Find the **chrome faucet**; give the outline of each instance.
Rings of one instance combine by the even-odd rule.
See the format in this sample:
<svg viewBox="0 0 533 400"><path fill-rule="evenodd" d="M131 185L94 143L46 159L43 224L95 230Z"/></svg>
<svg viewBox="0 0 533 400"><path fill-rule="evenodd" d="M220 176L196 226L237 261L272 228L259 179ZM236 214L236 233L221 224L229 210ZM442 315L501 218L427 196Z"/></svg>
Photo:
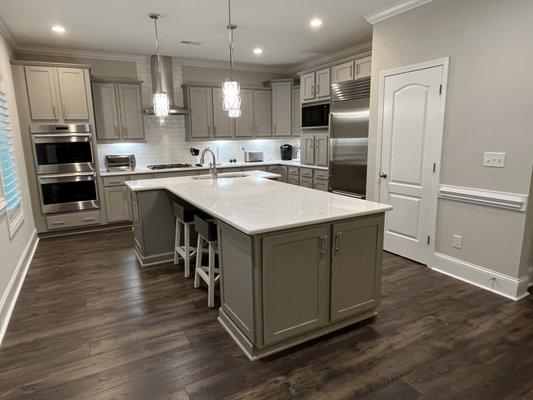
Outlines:
<svg viewBox="0 0 533 400"><path fill-rule="evenodd" d="M200 163L204 165L205 159L205 155L208 151L210 153L212 157L212 161L209 165L209 168L212 179L217 179L218 177L218 173L216 167L216 159L215 154L211 148L207 147L202 151L200 158Z"/></svg>

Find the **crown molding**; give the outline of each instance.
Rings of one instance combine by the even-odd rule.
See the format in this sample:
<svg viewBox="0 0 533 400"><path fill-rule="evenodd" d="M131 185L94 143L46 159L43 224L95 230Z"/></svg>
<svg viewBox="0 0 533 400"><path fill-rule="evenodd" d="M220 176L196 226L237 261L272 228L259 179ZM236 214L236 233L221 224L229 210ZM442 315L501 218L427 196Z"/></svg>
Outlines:
<svg viewBox="0 0 533 400"><path fill-rule="evenodd" d="M408 11L431 2L435 0L406 0L396 4L373 13L369 14L364 17L370 24L374 24L383 21L392 17Z"/></svg>
<svg viewBox="0 0 533 400"><path fill-rule="evenodd" d="M229 62L224 61L201 59L184 58L178 57L172 57L173 63L175 62L183 66L189 66L209 68L225 69L229 68ZM288 68L281 66L274 66L254 64L242 63L235 63L235 69L239 71L261 72L268 73L273 73L288 74Z"/></svg>
<svg viewBox="0 0 533 400"><path fill-rule="evenodd" d="M332 66L346 59L356 56L364 57L371 53L372 46L372 42L370 41L324 56L293 66L287 70L291 73L295 73L302 74L320 67L327 67Z"/></svg>
<svg viewBox="0 0 533 400"><path fill-rule="evenodd" d="M17 53L35 55L41 55L60 56L80 58L92 58L96 59L120 61L141 62L145 62L149 56L139 55L133 54L117 53L94 51L77 50L57 48L38 47L26 46L20 46L15 49Z"/></svg>

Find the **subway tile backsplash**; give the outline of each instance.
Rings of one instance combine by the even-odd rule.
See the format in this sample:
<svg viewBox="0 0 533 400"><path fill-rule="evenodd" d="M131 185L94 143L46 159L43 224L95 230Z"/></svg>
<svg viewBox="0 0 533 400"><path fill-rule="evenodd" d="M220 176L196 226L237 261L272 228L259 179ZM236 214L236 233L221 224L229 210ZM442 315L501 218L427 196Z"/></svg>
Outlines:
<svg viewBox="0 0 533 400"><path fill-rule="evenodd" d="M183 162L192 163L198 162L198 157L192 156L189 151L190 146L201 150L208 145L217 153L217 162L224 163L235 157L238 161L244 161L243 148L250 151L265 151L265 161L280 159L280 145L287 143L295 146L299 146L299 139L295 138L271 139L229 140L220 140L193 142L186 142L185 116L175 116L168 119L164 126L159 126L154 117L144 117L146 142L140 143L110 143L98 144L98 154L101 169L105 166L104 159L106 154L132 154L136 156L138 167L144 167L150 164ZM142 98L144 106L151 103L151 83L149 59L144 62L137 62L137 69L138 79L143 81L142 90ZM173 59L173 76L175 96L176 105L183 105L181 66Z"/></svg>

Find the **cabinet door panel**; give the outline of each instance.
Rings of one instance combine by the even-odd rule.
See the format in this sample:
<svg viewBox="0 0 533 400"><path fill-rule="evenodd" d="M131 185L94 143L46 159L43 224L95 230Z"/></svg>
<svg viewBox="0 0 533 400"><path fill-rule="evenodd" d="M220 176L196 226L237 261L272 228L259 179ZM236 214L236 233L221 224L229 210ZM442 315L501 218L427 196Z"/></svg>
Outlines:
<svg viewBox="0 0 533 400"><path fill-rule="evenodd" d="M313 100L315 97L315 73L313 72L301 76L300 82L301 100L304 101Z"/></svg>
<svg viewBox="0 0 533 400"><path fill-rule="evenodd" d="M212 136L212 122L213 118L212 107L212 89L200 87L198 88L191 88L189 89L191 130L191 138L208 138Z"/></svg>
<svg viewBox="0 0 533 400"><path fill-rule="evenodd" d="M355 315L368 310L376 306L379 299L381 274L383 226L383 216L379 217L371 217L354 221L338 223L333 226L333 240L331 274L331 297L330 312L331 320L335 321Z"/></svg>
<svg viewBox="0 0 533 400"><path fill-rule="evenodd" d="M324 167L328 166L328 133L324 132L325 133L319 133L315 134L314 149L314 164L318 166L324 166Z"/></svg>
<svg viewBox="0 0 533 400"><path fill-rule="evenodd" d="M316 98L326 98L330 96L330 69L328 68L316 72L316 85L315 92Z"/></svg>
<svg viewBox="0 0 533 400"><path fill-rule="evenodd" d="M292 96L292 136L299 136L301 132L301 110L300 93L300 89L293 89Z"/></svg>
<svg viewBox="0 0 533 400"><path fill-rule="evenodd" d="M120 104L121 124L122 135L123 139L144 139L144 131L142 115L142 108L140 86L136 84L118 84L119 100Z"/></svg>
<svg viewBox="0 0 533 400"><path fill-rule="evenodd" d="M232 127L233 123L233 119L228 117L228 112L223 109L223 93L222 89L217 88L213 90L213 129L214 137L221 138L227 138L232 136L233 131Z"/></svg>
<svg viewBox="0 0 533 400"><path fill-rule="evenodd" d="M314 179L313 182L313 188L317 190L324 191L328 192L328 181L326 180L320 180Z"/></svg>
<svg viewBox="0 0 533 400"><path fill-rule="evenodd" d="M89 115L87 93L85 82L85 75L83 69L69 68L57 68L58 74L59 88L61 100L61 106L64 120L66 121L89 120Z"/></svg>
<svg viewBox="0 0 533 400"><path fill-rule="evenodd" d="M108 187L104 188L105 201L107 217L108 222L113 222L128 221L132 220L132 210L130 194L128 190L125 186L117 186L115 187Z"/></svg>
<svg viewBox="0 0 533 400"><path fill-rule="evenodd" d="M371 57L367 57L356 61L357 78L361 78L371 76Z"/></svg>
<svg viewBox="0 0 533 400"><path fill-rule="evenodd" d="M254 95L252 90L241 89L240 93L241 97L241 116L235 120L235 137L252 137L254 130Z"/></svg>
<svg viewBox="0 0 533 400"><path fill-rule="evenodd" d="M297 176L292 175L288 175L288 183L291 184L295 185L299 185L299 177Z"/></svg>
<svg viewBox="0 0 533 400"><path fill-rule="evenodd" d="M312 178L304 177L300 176L299 181L299 186L305 187L308 188L313 188L313 180Z"/></svg>
<svg viewBox="0 0 533 400"><path fill-rule="evenodd" d="M93 95L95 115L97 138L101 140L116 140L120 139L119 128L119 122L117 102L116 91L116 85L112 83L93 83Z"/></svg>
<svg viewBox="0 0 533 400"><path fill-rule="evenodd" d="M263 288L264 344L271 344L298 335L326 324L329 293L329 271L328 267L329 253L328 226L320 227L265 237L263 241Z"/></svg>
<svg viewBox="0 0 533 400"><path fill-rule="evenodd" d="M254 104L255 110L254 114L255 118L255 136L263 137L264 136L272 136L271 100L271 96L270 91L262 90L255 90L254 93Z"/></svg>
<svg viewBox="0 0 533 400"><path fill-rule="evenodd" d="M290 136L292 129L292 109L291 111L292 103L292 86L291 82L278 82L272 84L272 109L273 131L273 136Z"/></svg>
<svg viewBox="0 0 533 400"><path fill-rule="evenodd" d="M355 62L351 61L332 67L332 83L337 83L345 81L354 80L354 63Z"/></svg>
<svg viewBox="0 0 533 400"><path fill-rule="evenodd" d="M300 155L301 163L305 165L314 165L314 135L310 134L303 134L300 139L301 144L300 149L301 154Z"/></svg>
<svg viewBox="0 0 533 400"><path fill-rule="evenodd" d="M55 68L49 67L25 66L25 71L31 119L39 121L58 121L59 119L54 80Z"/></svg>

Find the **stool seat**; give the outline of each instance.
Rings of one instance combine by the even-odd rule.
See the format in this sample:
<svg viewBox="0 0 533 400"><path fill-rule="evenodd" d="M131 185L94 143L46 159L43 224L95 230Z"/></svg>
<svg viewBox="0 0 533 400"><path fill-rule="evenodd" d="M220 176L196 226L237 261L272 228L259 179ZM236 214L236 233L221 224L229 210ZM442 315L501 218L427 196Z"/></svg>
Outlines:
<svg viewBox="0 0 533 400"><path fill-rule="evenodd" d="M217 240L217 226L215 220L214 220L208 216L203 215L200 213L196 213L194 217L195 231L200 235L208 242Z"/></svg>
<svg viewBox="0 0 533 400"><path fill-rule="evenodd" d="M174 217L179 219L184 222L194 222L195 212L195 208L189 204L172 201L172 208Z"/></svg>

